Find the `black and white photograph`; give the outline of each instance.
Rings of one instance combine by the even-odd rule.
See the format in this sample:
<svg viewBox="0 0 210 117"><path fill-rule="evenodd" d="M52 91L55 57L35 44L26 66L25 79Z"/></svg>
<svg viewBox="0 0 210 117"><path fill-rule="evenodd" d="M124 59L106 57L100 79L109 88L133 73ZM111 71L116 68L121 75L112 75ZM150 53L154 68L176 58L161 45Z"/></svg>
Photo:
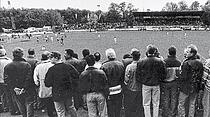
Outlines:
<svg viewBox="0 0 210 117"><path fill-rule="evenodd" d="M210 4L210 0L0 0L0 117L210 117Z"/></svg>

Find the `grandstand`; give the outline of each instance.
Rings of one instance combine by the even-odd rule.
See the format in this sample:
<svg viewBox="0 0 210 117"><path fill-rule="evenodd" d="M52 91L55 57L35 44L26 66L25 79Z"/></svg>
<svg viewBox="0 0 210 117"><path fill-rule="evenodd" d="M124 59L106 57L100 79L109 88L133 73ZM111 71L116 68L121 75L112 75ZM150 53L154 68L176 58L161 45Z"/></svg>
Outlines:
<svg viewBox="0 0 210 117"><path fill-rule="evenodd" d="M201 17L204 13L204 11L191 11L173 12L164 11L162 12L133 12L134 16L138 26L158 26L162 29L164 29L160 27L164 27L169 26L174 28L187 29L185 30L190 29L188 30L195 29L193 30L201 29L202 26L203 28L203 23L201 19Z"/></svg>

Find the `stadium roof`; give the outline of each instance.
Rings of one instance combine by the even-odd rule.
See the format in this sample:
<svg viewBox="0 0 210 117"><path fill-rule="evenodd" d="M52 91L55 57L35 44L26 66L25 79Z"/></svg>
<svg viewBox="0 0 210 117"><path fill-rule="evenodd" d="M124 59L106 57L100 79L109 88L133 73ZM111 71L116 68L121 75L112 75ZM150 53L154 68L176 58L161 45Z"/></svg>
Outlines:
<svg viewBox="0 0 210 117"><path fill-rule="evenodd" d="M174 12L162 11L160 12L133 12L135 18L136 17L146 17L144 16L149 17L164 17L162 16L166 17L170 17L183 16L202 16L204 12L205 11L188 11Z"/></svg>

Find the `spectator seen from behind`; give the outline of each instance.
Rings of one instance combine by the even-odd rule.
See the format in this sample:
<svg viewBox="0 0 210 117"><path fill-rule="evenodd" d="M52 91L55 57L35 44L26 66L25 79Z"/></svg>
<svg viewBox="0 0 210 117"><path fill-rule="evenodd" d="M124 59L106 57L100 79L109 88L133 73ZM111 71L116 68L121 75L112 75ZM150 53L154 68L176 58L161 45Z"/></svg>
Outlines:
<svg viewBox="0 0 210 117"><path fill-rule="evenodd" d="M106 52L106 56L108 60L103 63L101 68L105 73L107 77L108 81L109 91L109 95L107 100L108 114L109 117L120 117L120 115L122 104L122 87L124 79L124 68L123 63L117 60L116 59L116 54L114 50L115 49L110 48L105 51Z"/></svg>
<svg viewBox="0 0 210 117"><path fill-rule="evenodd" d="M31 108L33 103L31 102L31 98L30 94L33 89L33 86L31 90L31 87L34 84L31 84L33 80L32 76L31 67L29 63L23 58L23 49L18 47L13 50L13 58L14 56L13 62L10 63L5 66L4 71L4 76L6 84L8 85L10 90L15 92L14 96L13 94L13 99L15 100L21 113L23 117L33 117L34 115L32 108Z"/></svg>
<svg viewBox="0 0 210 117"><path fill-rule="evenodd" d="M75 68L71 65L63 63L61 59L61 55L60 52L56 51L51 53L51 58L52 56L51 60L54 65L55 66L50 67L45 77L45 81L44 82L47 88L48 87L52 87L52 95L55 107L58 117L64 117L68 116L75 117L77 116L75 106L74 108L73 102L73 98L72 100L73 95L73 91L76 89L75 85L77 85L79 74Z"/></svg>
<svg viewBox="0 0 210 117"><path fill-rule="evenodd" d="M52 64L50 59L51 53L47 51L44 51L42 55L40 56L42 56L40 64L35 67L34 74L33 76L35 84L39 87L38 95L41 100L41 102L45 105L47 109L47 113L49 117L54 117L55 108L54 103L52 97L52 87L46 87L44 82L46 73L47 73L48 69L54 65L55 64Z"/></svg>
<svg viewBox="0 0 210 117"><path fill-rule="evenodd" d="M160 58L156 57L157 48L153 45L149 45L148 47L147 45L147 49L146 53L147 57L141 60L137 63L136 75L137 79L138 82L142 83L142 94L144 111L145 117L151 117L151 112L150 107L152 102L153 108L153 117L157 117L159 116L159 112L160 94L160 84L163 79L165 79L166 75L166 69L165 64Z"/></svg>
<svg viewBox="0 0 210 117"><path fill-rule="evenodd" d="M133 59L131 64L129 64L126 68L125 75L125 79L124 81L127 89L124 94L124 101L125 113L125 117L135 117L144 116L143 114L142 100L141 87L141 83L137 82L136 79L136 72L137 64L140 58L140 51L136 49L137 50L132 51L131 56L132 54L132 59Z"/></svg>
<svg viewBox="0 0 210 117"><path fill-rule="evenodd" d="M89 117L108 117L107 112L106 97L108 92L107 79L106 75L105 75L104 71L100 70L94 66L95 64L95 57L92 55L90 55L86 57L86 59L88 67L85 71L82 72L79 79L80 79L80 81L79 88L82 94L82 95L86 95L84 97L87 103L88 113Z"/></svg>
<svg viewBox="0 0 210 117"><path fill-rule="evenodd" d="M10 94L9 96L9 91L7 86L4 81L4 68L7 64L12 62L12 60L6 56L6 51L1 44L0 49L1 47L0 52L0 97L2 104L3 111L6 112L9 110L9 105L10 107L9 103L12 103L10 99L9 101L8 98L12 99L11 98ZM12 111L11 108L10 110Z"/></svg>
<svg viewBox="0 0 210 117"><path fill-rule="evenodd" d="M179 95L178 88L178 81L177 83L179 76L180 78L180 71L179 69L181 65L181 63L176 57L176 48L175 46L171 46L168 50L168 58L167 58L163 61L166 63L167 73L166 79L164 79L162 84L163 98L162 107L163 105L163 117L176 117L177 112L178 98L178 93Z"/></svg>

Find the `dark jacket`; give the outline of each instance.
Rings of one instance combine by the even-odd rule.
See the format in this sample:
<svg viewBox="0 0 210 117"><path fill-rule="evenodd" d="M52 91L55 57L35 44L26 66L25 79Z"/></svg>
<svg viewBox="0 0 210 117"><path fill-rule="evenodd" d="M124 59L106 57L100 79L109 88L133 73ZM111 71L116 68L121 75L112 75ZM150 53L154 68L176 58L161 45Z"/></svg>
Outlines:
<svg viewBox="0 0 210 117"><path fill-rule="evenodd" d="M16 58L12 60L14 61L10 63L5 66L4 70L4 74L5 82L9 87L12 90L14 90L15 87L20 89L24 88L27 94L29 93L30 95L31 91L31 87L33 79L31 75L32 74L31 70L31 66L30 65L25 59L21 58Z"/></svg>
<svg viewBox="0 0 210 117"><path fill-rule="evenodd" d="M201 81L203 74L203 66L202 62L198 61L200 60L198 59L195 56L188 58L186 60L185 59L181 67L181 71L180 86L180 91L181 91L186 94L192 93L193 92L197 92L199 89L200 83L201 85Z"/></svg>
<svg viewBox="0 0 210 117"><path fill-rule="evenodd" d="M37 65L39 61L33 56L29 55L26 59L26 61L31 65L31 69L32 73L31 76L32 74L32 78L33 78L34 70ZM34 91L36 86L33 80L31 83L32 84L31 87L34 87Z"/></svg>
<svg viewBox="0 0 210 117"><path fill-rule="evenodd" d="M163 79L165 79L166 75L166 70L165 63L159 58L151 56L149 56L139 61L137 64L136 76L137 78L136 80L145 85L150 86L156 86L160 84Z"/></svg>
<svg viewBox="0 0 210 117"><path fill-rule="evenodd" d="M85 94L95 92L99 92L105 95L107 95L108 86L107 85L107 78L105 73L104 72L104 71L98 69L93 67L88 67L87 70L83 71L80 76L79 78L80 80L79 85L79 89L82 94Z"/></svg>
<svg viewBox="0 0 210 117"><path fill-rule="evenodd" d="M62 101L68 98L71 98L73 94L72 94L75 88L76 89L79 76L79 74L77 70L71 65L68 65L64 63L60 63L56 64L50 68L49 69L45 77L45 83L46 87L52 87L52 94L53 100L57 102L58 101Z"/></svg>
<svg viewBox="0 0 210 117"><path fill-rule="evenodd" d="M31 65L32 75L33 77L33 72L35 68L38 63L38 61L34 56L30 56L30 54L26 59L27 62Z"/></svg>
<svg viewBox="0 0 210 117"><path fill-rule="evenodd" d="M85 65L86 67L87 63L84 57L83 59L79 60L79 70L81 71L77 71L81 74L85 69Z"/></svg>
<svg viewBox="0 0 210 117"><path fill-rule="evenodd" d="M168 55L168 59L167 57L164 61L166 65L167 70L167 74L166 79L162 79L166 82L171 79L173 81L180 77L180 68L179 67L181 66L181 62L175 57L177 56L172 56ZM174 71L174 75L173 73ZM172 78L173 77L175 78Z"/></svg>
<svg viewBox="0 0 210 117"><path fill-rule="evenodd" d="M122 63L123 62L116 61L118 60L112 59L114 60L105 61L107 62L103 63L101 68L105 73L107 77L108 81L109 88L110 87L116 86L118 85L122 85L124 81L124 77L125 69Z"/></svg>
<svg viewBox="0 0 210 117"><path fill-rule="evenodd" d="M63 63L68 64L70 64L74 66L79 73L81 74L84 70L83 66L80 65L84 63L80 63L81 61L75 58L69 58ZM85 62L86 62L86 61L85 60Z"/></svg>

